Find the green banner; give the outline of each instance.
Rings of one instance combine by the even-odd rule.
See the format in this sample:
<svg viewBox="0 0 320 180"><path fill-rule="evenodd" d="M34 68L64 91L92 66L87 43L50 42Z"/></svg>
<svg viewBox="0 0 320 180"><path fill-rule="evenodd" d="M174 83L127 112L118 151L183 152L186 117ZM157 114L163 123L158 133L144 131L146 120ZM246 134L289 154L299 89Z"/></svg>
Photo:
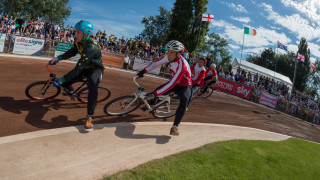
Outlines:
<svg viewBox="0 0 320 180"><path fill-rule="evenodd" d="M57 44L56 51L60 51L65 52L69 50L73 45L74 44L63 42L58 42Z"/></svg>

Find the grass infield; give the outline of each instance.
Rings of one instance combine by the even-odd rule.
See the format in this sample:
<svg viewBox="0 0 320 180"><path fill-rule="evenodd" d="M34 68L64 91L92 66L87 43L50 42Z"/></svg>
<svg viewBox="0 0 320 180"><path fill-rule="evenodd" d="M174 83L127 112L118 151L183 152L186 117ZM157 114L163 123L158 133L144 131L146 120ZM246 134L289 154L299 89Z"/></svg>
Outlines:
<svg viewBox="0 0 320 180"><path fill-rule="evenodd" d="M236 140L212 143L196 149L187 151L149 162L130 170L120 172L104 179L194 179L255 179L307 179L319 179L320 175L320 145L318 144L294 138L291 138L287 140L278 142L264 141L258 141Z"/></svg>

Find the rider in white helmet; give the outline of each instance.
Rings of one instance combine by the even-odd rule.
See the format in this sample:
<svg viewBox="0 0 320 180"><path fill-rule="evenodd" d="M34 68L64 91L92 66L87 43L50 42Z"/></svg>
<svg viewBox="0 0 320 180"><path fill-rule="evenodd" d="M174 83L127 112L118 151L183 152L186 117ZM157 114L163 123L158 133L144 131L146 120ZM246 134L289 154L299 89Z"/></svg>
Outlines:
<svg viewBox="0 0 320 180"><path fill-rule="evenodd" d="M186 111L187 105L189 100L191 96L191 82L192 84L190 67L188 63L184 58L182 54L184 50L184 46L180 41L172 40L167 43L167 47L168 51L166 55L162 58L146 67L136 75L143 78L144 73L152 71L153 69L166 63L170 63L169 68L172 78L166 83L157 88L154 92L148 94L149 99L154 99L154 97L173 91L178 95L180 99L180 103L176 113L175 119L172 127L170 130L170 135L179 135L178 127Z"/></svg>

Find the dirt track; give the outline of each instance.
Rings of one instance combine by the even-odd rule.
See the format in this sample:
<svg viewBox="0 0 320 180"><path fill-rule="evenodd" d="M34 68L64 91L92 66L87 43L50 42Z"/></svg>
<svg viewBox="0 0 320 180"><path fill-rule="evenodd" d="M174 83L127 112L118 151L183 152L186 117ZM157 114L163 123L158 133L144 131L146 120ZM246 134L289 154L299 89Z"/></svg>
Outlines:
<svg viewBox="0 0 320 180"><path fill-rule="evenodd" d="M49 74L45 68L47 61L43 60L0 57L0 115L1 119L0 126L0 137L44 129L72 126L84 124L86 113L86 105L73 101L66 97L60 96L53 100L47 101L33 101L28 99L25 95L25 87L31 83L37 81L46 80ZM196 122L226 124L250 127L271 131L320 143L320 129L291 117L270 109L217 93L215 93L208 99L199 99L194 101L191 105L182 122ZM106 69L103 80L101 84L109 87L112 91L112 95L109 100L119 96L133 93L137 90L132 80L134 74L121 72L114 70ZM105 115L102 110L105 103L101 103L96 107L95 118L96 123L130 122L147 121L159 121L158 119L154 119L152 115L142 111L138 110L124 117L110 117ZM75 64L61 62L57 65L50 68L59 77L63 75L73 68ZM146 77L140 81L142 86L145 87L146 91L150 91L165 81ZM173 122L173 117L168 120Z"/></svg>

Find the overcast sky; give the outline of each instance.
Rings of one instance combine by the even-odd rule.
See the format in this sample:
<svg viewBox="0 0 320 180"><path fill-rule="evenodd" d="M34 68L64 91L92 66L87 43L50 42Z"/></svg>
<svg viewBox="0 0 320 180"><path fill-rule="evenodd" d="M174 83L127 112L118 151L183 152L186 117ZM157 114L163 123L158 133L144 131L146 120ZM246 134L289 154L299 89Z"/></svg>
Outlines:
<svg viewBox="0 0 320 180"><path fill-rule="evenodd" d="M207 14L213 14L215 17L214 23L210 23L210 32L214 32L225 38L229 44L228 48L233 58L240 58L243 41L243 27L246 26L257 30L257 36L245 35L244 44L243 58L247 58L247 54L260 54L266 48L270 48L275 49L278 40L283 44L288 46L288 50L296 52L301 38L306 37L311 54L311 62L320 59L320 0L241 0L236 1L232 0L209 0L207 7ZM69 4L72 8L72 12L66 23L72 25L82 19L90 21L94 24L94 32L105 29L108 35L113 34L119 37L133 37L141 33L144 27L141 23L142 18L157 15L159 14L159 7L162 6L169 10L173 8L174 0L93 0L89 1L85 0L71 0ZM284 53L284 50L278 50L278 53Z"/></svg>

